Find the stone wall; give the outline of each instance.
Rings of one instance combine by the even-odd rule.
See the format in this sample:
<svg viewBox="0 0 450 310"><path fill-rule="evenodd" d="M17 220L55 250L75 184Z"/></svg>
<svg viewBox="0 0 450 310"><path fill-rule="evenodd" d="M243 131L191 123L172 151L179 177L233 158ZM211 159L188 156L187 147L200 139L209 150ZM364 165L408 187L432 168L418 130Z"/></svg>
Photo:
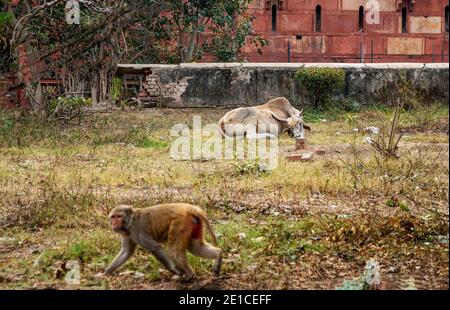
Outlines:
<svg viewBox="0 0 450 310"><path fill-rule="evenodd" d="M308 104L303 87L293 79L293 75L299 67L323 66L339 68L343 68L346 72L346 81L345 90L338 95L355 99L362 104L383 103L398 81L400 71L404 72L414 85L429 101L448 101L449 95L449 64L443 64L309 64L237 64L192 64L170 65L119 65L118 74L124 77L126 81L140 79L140 89L138 99L148 106L197 107L205 107L222 106L226 107L243 106L251 106L263 103L272 98L282 96L286 97L295 105L299 106Z"/></svg>

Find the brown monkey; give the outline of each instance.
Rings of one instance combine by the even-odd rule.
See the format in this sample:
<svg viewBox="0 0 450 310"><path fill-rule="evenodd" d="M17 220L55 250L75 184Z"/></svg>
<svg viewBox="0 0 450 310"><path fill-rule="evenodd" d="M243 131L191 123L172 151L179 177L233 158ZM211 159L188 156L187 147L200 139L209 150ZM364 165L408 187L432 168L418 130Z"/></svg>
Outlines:
<svg viewBox="0 0 450 310"><path fill-rule="evenodd" d="M197 206L179 203L172 203L139 209L135 209L130 206L117 206L109 213L109 218L112 229L121 236L122 246L119 253L105 272L108 276L121 266L133 255L136 245L140 245L155 256L167 269L178 275L184 274L187 280L193 279L195 274L188 262L186 250L188 250L194 255L215 260L213 270L216 275L220 273L222 250L209 244L205 241L203 229L206 228L211 235L214 243L217 245L216 237L205 212ZM160 243L166 243L168 250L167 255Z"/></svg>

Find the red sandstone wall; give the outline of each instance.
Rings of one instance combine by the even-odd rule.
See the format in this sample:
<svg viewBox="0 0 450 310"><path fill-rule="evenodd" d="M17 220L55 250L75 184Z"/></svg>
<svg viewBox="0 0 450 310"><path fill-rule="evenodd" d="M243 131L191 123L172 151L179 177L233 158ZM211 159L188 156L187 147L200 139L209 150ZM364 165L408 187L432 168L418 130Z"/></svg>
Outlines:
<svg viewBox="0 0 450 310"><path fill-rule="evenodd" d="M13 73L10 73L0 77L0 108L11 108L19 106L24 107L29 107L29 103L27 97L26 99L25 93L22 87L17 87L19 83L18 79L16 77Z"/></svg>
<svg viewBox="0 0 450 310"><path fill-rule="evenodd" d="M29 107L29 102L26 96L24 89L19 85L20 83L15 73L11 72L0 77L0 108L10 108L19 106L24 107ZM32 81L32 72L27 55L26 50L23 46L19 48L19 63L22 68L22 72L23 78L27 81Z"/></svg>
<svg viewBox="0 0 450 310"><path fill-rule="evenodd" d="M268 40L270 45L263 49L263 54L259 55L252 46L246 46L243 50L243 56L252 62L288 62L288 40L291 45L291 62L360 62L362 53L364 62L371 62L371 54L373 49L373 62L433 62L434 51L434 62L449 62L448 35L445 31L445 8L448 4L448 0L414 0L414 4L407 14L407 33L402 33L401 26L401 6L406 2L399 0L378 0L381 7L379 24L370 25L365 22L364 32L358 32L359 14L359 6L365 6L367 0L255 0L249 12L257 17L253 23L254 32ZM322 23L321 32L315 32L315 11L317 4L321 6ZM272 31L272 5L277 5L277 12L276 31Z"/></svg>

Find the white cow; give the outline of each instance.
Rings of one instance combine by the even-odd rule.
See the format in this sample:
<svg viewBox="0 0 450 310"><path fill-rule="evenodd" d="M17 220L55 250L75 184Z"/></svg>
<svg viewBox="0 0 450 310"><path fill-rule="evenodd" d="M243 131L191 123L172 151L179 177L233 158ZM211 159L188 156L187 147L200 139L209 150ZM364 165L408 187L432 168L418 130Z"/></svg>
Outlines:
<svg viewBox="0 0 450 310"><path fill-rule="evenodd" d="M302 116L303 110L301 111L294 108L287 99L283 97L273 99L262 105L251 107L243 107L235 109L227 113L219 122L219 130L223 137L234 137L238 136L252 138L268 138L274 136L271 127L276 129L278 133L287 131L296 139L304 137L304 129L311 130L309 126L304 123Z"/></svg>

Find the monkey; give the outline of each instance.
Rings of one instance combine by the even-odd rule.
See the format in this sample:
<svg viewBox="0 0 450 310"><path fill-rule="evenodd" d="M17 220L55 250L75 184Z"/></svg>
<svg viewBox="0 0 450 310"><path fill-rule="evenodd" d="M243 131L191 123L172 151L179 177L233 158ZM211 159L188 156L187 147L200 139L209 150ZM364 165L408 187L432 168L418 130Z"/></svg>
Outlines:
<svg viewBox="0 0 450 310"><path fill-rule="evenodd" d="M187 250L199 257L214 259L213 272L217 277L220 273L222 258L222 249L217 247L218 241L205 212L200 208L191 204L177 203L170 203L140 209L125 205L116 206L108 216L112 230L121 236L121 250L106 270L104 275L110 275L125 263L134 253L136 246L139 245L155 256L167 269L176 275L183 276L186 281L190 281L195 277L195 273L189 264L187 256ZM204 238L204 227L212 237L214 246L206 242ZM168 253L163 250L162 243L166 245Z"/></svg>

